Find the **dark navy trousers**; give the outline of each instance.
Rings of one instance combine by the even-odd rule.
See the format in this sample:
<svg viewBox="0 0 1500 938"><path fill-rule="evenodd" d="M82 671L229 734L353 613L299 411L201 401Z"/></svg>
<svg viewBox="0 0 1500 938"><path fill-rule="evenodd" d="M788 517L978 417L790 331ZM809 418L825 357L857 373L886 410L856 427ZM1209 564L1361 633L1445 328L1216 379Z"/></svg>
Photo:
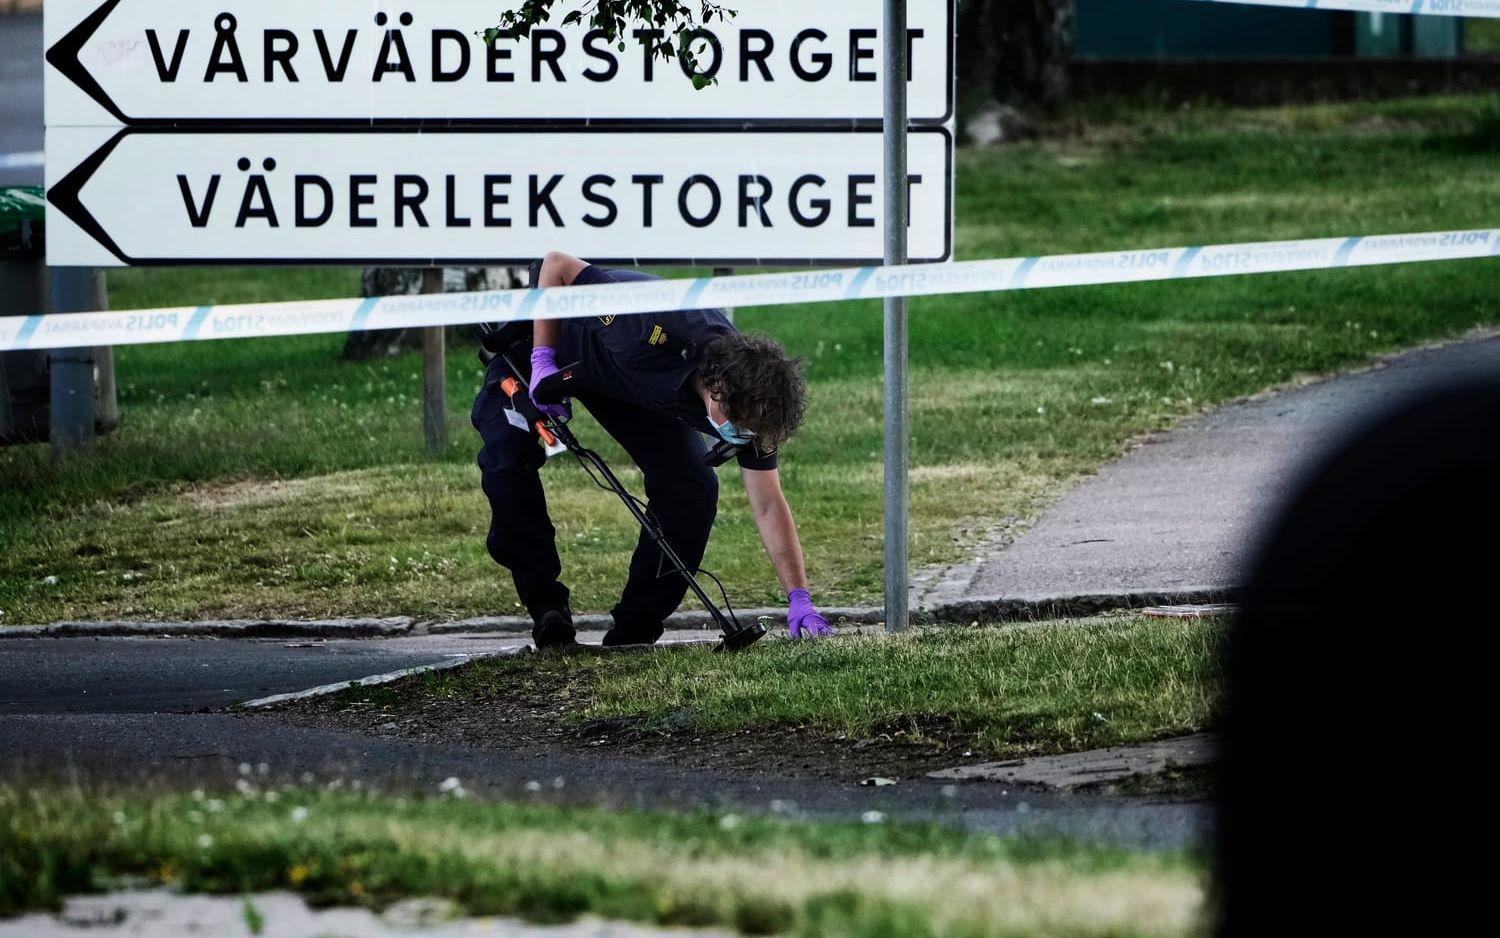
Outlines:
<svg viewBox="0 0 1500 938"><path fill-rule="evenodd" d="M484 441L478 461L492 516L486 545L494 561L510 570L520 600L534 619L568 603L569 591L561 580L561 565L539 471L547 458L535 433L517 429L505 418L507 400L499 385L507 371L499 358L491 362L470 418ZM699 434L678 420L618 398L579 392L575 397L630 456L643 473L648 508L658 520L669 543L692 570L701 562L716 514L718 490L716 473L703 462L708 448ZM688 588L684 579L665 566L659 551L643 532L633 555L625 588L612 613L616 626L631 632L658 633L664 619L679 607ZM568 471L582 471L569 459ZM627 511L623 506L611 506L610 510Z"/></svg>

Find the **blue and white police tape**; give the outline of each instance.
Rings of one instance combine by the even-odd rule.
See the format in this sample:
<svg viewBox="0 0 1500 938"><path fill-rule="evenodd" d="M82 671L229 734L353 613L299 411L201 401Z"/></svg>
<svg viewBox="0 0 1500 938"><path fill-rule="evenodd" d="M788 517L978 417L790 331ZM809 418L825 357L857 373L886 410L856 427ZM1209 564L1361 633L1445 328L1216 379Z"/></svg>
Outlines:
<svg viewBox="0 0 1500 938"><path fill-rule="evenodd" d="M1231 3L1246 5L1337 11L1466 17L1500 18L1500 0L1197 0L1197 2Z"/></svg>
<svg viewBox="0 0 1500 938"><path fill-rule="evenodd" d="M579 318L718 307L740 307L1154 281L1500 256L1500 229L1471 230L1252 243L1000 259L889 267L868 267L516 290L103 312L0 317L0 351L175 342L439 326L547 318Z"/></svg>

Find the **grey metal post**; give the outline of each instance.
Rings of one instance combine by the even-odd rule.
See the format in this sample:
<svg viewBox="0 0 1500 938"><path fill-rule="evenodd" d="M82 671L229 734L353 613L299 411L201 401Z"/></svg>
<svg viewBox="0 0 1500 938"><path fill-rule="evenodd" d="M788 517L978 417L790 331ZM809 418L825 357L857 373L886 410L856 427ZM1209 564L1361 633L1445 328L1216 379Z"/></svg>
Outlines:
<svg viewBox="0 0 1500 938"><path fill-rule="evenodd" d="M93 441L95 429L94 348L56 349L49 354L49 439L53 458L57 459L82 451ZM90 311L96 299L94 269L82 267L58 267L50 269L48 311L54 313Z"/></svg>
<svg viewBox="0 0 1500 938"><path fill-rule="evenodd" d="M424 372L423 395L423 417L426 446L428 453L438 453L444 448L446 441L445 410L446 397L445 388L446 375L445 330L442 326L422 328L422 341ZM427 294L444 293L444 270L440 268L426 268L423 273L422 293Z"/></svg>
<svg viewBox="0 0 1500 938"><path fill-rule="evenodd" d="M114 354L112 345L95 348L97 391L97 404L96 425L99 431L106 433L111 432L118 428L119 422L118 396Z"/></svg>
<svg viewBox="0 0 1500 938"><path fill-rule="evenodd" d="M107 433L117 429L119 422L117 383L113 348L109 346L95 348L96 376L96 430ZM106 273L104 269L95 269L93 280L94 301L91 309L101 311L109 310Z"/></svg>
<svg viewBox="0 0 1500 938"><path fill-rule="evenodd" d="M903 631L909 623L908 466L908 351L907 300L903 297L884 300L884 525L885 617L888 632ZM908 212L907 107L907 0L884 0L884 189L885 265L904 265L907 261Z"/></svg>
<svg viewBox="0 0 1500 938"><path fill-rule="evenodd" d="M717 277L732 276L736 270L731 267L714 267L712 276ZM728 320L733 324L734 318L734 307L727 307L722 310Z"/></svg>

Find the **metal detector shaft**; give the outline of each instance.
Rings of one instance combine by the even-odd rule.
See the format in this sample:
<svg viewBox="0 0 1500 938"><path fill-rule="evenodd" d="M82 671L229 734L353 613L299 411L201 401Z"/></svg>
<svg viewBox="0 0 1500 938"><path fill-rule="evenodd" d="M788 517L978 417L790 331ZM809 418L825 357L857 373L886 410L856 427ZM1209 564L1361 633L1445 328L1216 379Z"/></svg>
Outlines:
<svg viewBox="0 0 1500 938"><path fill-rule="evenodd" d="M587 461L601 473L617 496L632 514L676 572L684 578L689 588L707 610L721 631L727 635L739 631L741 626L727 617L712 600L680 557L655 522L628 493L623 484L597 453L582 446L566 427L554 427L554 432L569 450Z"/></svg>

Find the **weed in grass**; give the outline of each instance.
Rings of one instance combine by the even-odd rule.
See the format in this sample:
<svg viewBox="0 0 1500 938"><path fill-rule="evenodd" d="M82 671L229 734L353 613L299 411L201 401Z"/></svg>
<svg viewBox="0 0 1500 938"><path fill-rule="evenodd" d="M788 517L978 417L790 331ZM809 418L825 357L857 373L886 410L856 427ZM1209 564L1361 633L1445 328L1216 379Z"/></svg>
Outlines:
<svg viewBox="0 0 1500 938"><path fill-rule="evenodd" d="M247 897L243 902L243 917L248 930L253 936L262 934L265 924L264 917L251 899Z"/></svg>

